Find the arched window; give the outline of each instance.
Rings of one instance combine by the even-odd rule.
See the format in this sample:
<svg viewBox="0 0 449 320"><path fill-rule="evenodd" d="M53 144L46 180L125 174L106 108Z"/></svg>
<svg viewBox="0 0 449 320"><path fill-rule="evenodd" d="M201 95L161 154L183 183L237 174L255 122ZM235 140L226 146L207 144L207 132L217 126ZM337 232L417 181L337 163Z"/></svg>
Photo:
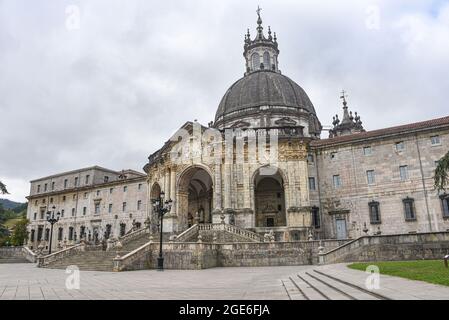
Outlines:
<svg viewBox="0 0 449 320"><path fill-rule="evenodd" d="M254 53L251 57L252 61L252 66L253 70L259 70L260 68L260 57L258 53Z"/></svg>
<svg viewBox="0 0 449 320"><path fill-rule="evenodd" d="M263 60L264 68L268 70L271 69L270 58L270 56L268 52L265 52L263 56Z"/></svg>

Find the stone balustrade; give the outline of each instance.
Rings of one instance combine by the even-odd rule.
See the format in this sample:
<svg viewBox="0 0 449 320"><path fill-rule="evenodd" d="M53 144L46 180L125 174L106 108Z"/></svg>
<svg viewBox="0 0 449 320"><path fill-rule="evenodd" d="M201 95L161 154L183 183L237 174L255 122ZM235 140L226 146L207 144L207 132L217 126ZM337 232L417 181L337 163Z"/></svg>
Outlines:
<svg viewBox="0 0 449 320"><path fill-rule="evenodd" d="M51 263L52 262L63 259L65 257L73 255L79 252L80 251L85 251L85 246L86 246L84 242L80 243L61 250L45 256L41 256L37 258L38 263L38 267L43 267Z"/></svg>
<svg viewBox="0 0 449 320"><path fill-rule="evenodd" d="M176 237L175 241L178 242L185 242L192 239L197 236L200 228L198 224L194 224L194 225L183 232Z"/></svg>

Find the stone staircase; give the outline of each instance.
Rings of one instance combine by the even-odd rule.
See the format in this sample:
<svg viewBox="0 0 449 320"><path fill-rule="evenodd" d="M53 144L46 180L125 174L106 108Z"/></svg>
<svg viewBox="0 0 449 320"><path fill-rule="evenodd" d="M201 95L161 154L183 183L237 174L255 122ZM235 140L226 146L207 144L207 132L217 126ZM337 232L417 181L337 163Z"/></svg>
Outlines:
<svg viewBox="0 0 449 320"><path fill-rule="evenodd" d="M69 266L73 265L78 267L79 270L100 271L113 271L113 259L118 255L123 256L147 243L149 240L149 235L145 233L135 238L124 244L118 251L114 249L110 251L92 250L80 251L74 254L52 262L44 266L45 268L60 269L65 269Z"/></svg>
<svg viewBox="0 0 449 320"><path fill-rule="evenodd" d="M330 273L326 271L314 269L307 271L303 271L281 280L281 282L290 300L391 300L390 298L376 292L370 291L358 283L349 282L349 280Z"/></svg>
<svg viewBox="0 0 449 320"><path fill-rule="evenodd" d="M194 225L177 236L175 242L198 242L198 236L201 235L201 240L204 242L213 242L215 237L215 241L220 242L264 242L264 237L256 233L249 230L238 227L233 225L222 223L213 223L209 224L196 224Z"/></svg>

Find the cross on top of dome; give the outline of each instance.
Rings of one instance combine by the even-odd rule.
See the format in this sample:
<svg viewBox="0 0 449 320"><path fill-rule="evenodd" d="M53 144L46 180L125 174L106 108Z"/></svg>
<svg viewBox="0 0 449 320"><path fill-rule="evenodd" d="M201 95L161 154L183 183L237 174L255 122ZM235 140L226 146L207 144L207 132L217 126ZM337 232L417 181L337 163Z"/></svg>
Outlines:
<svg viewBox="0 0 449 320"><path fill-rule="evenodd" d="M272 33L271 28L268 26L268 37L266 37L263 31L261 12L262 9L259 6L256 12L258 16L257 23L257 36L252 40L249 28L247 31L244 42L244 56L246 60L246 75L252 72L263 70L269 70L279 72L278 68L277 59L279 52L276 33Z"/></svg>

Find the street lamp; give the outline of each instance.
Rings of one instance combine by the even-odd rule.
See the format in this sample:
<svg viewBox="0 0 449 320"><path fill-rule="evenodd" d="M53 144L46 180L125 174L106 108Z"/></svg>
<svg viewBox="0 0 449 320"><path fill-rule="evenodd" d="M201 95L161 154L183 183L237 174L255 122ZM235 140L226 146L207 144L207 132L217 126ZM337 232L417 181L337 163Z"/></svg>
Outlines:
<svg viewBox="0 0 449 320"><path fill-rule="evenodd" d="M49 250L49 254L51 254L52 243L53 227L54 224L59 221L61 213L59 212L58 211L55 218L55 206L52 207L53 210L46 213L47 217L46 216L47 222L49 222L51 225L50 237Z"/></svg>
<svg viewBox="0 0 449 320"><path fill-rule="evenodd" d="M164 191L163 193L162 191L157 199L152 199L152 203L153 205L154 211L158 213L158 217L160 218L160 245L159 256L157 259L157 267L158 271L163 271L164 267L163 266L164 260L162 252L163 229L163 218L165 214L171 210L172 203L172 199L169 199L164 202L165 195Z"/></svg>

